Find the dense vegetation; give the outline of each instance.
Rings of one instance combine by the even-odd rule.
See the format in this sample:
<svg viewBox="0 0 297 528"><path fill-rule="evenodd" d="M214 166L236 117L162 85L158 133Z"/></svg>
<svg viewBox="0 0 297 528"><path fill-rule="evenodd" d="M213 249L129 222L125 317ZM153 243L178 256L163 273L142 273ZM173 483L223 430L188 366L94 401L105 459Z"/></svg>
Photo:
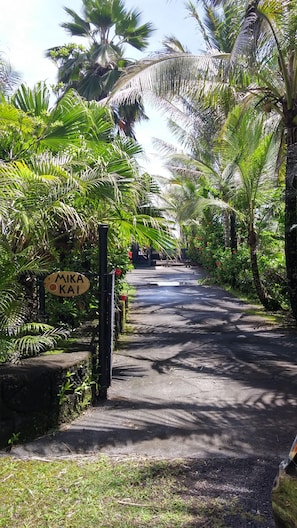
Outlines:
<svg viewBox="0 0 297 528"><path fill-rule="evenodd" d="M118 82L118 88L113 97L114 101L133 100L135 92L152 96L169 116L171 128L177 139L178 148L163 143L159 147L168 154L172 178L168 191L168 199L173 217L181 227L183 244L188 247L191 258L205 266L219 282L228 283L244 292L254 292L266 309L289 309L297 321L297 175L296 159L297 65L296 25L297 6L295 1L282 2L265 0L253 1L236 1L202 0L187 3L188 12L196 21L205 45L205 54L191 55L173 38L167 39L165 53L140 63Z"/></svg>
<svg viewBox="0 0 297 528"><path fill-rule="evenodd" d="M149 205L151 192L158 190L151 177L140 173L134 158L141 148L134 140L116 133L113 119L109 110L92 102L87 102L74 91L69 91L51 108L48 88L40 83L32 90L22 85L10 98L3 95L0 106L1 157L0 174L1 245L0 268L1 361L13 361L39 353L47 347L53 346L57 338L65 335L65 325L82 322L83 318L95 316L98 304L91 292L83 297L61 301L50 299L46 310L51 320L44 323L44 314L40 314L39 295L39 282L45 274L56 270L67 269L89 274L96 290L98 271L98 225L106 222L109 226L109 269L120 268L124 273L129 267L128 251L133 240L137 240L140 244L164 248L170 241L164 221L157 217L158 211Z"/></svg>
<svg viewBox="0 0 297 528"><path fill-rule="evenodd" d="M0 252L0 361L14 360L39 353L65 335L65 326L79 324L83 318L93 317L97 307L92 290L81 300L47 301L48 320L40 313L39 286L44 274L64 268L96 276L98 256L98 224L109 224L109 267L126 271L129 266L128 252L132 242L165 250L172 244L165 218L156 207L152 197L160 188L151 176L140 171L135 158L141 149L134 136L133 127L136 120L144 117L142 95L150 93L170 116L169 124L180 148L163 143L159 145L161 153L166 153L172 177L162 190L167 217L180 227L180 247L186 247L192 261L203 265L218 283L228 284L244 293L254 293L267 310L289 309L297 320L297 233L296 178L297 52L295 35L297 7L294 2L196 1L187 3L188 12L196 21L205 43L205 53L194 57L175 38L166 38L164 54L133 64L125 59L125 43L144 51L152 30L151 23L139 25L139 12L127 12L121 0L83 0L82 16L67 8L71 21L62 24L71 35L85 38L87 46L58 46L47 52L58 67L57 101L42 82L30 89L24 85L15 88L17 78L2 58L0 72L0 215L1 219ZM118 290L125 273L117 281ZM105 104L98 103L104 97Z"/></svg>

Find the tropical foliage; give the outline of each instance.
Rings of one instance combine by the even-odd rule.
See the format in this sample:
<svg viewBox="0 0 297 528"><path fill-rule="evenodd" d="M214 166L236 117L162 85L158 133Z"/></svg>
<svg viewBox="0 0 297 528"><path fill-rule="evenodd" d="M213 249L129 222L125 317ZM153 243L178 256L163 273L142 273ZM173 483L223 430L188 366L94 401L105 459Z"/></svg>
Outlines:
<svg viewBox="0 0 297 528"><path fill-rule="evenodd" d="M47 308L54 317L50 317L52 323L64 323L59 330L44 323L44 315L40 310L38 293L40 281L45 273L65 268L96 275L98 256L98 224L107 222L110 228L109 244L110 266L115 267L120 266L123 272L129 268L128 249L134 239L144 244L163 248L172 242L159 212L146 209L151 191L158 191L152 180L149 185L146 177L144 183L134 158L140 151L139 145L131 139L115 134L113 120L109 111L93 102L88 103L75 92L70 90L55 106L50 107L50 94L44 84L39 84L31 90L22 85L10 99L3 98L0 106L1 154L0 172L1 272L1 302L0 306L1 324L0 333L1 361L14 360L39 353L65 334L65 324L81 323L82 315L89 316L90 305L97 306L91 296L85 298L79 308L76 302L55 303L51 300ZM81 316L74 319L73 312Z"/></svg>
<svg viewBox="0 0 297 528"><path fill-rule="evenodd" d="M83 0L82 11L82 17L70 8L64 8L72 21L61 24L73 37L79 37L85 39L88 47L74 44L52 48L48 54L58 66L58 82L63 83L66 88L74 88L83 96L89 100L96 99L101 99L107 96L111 88L120 76L124 68L131 62L124 57L125 46L128 45L138 50L144 50L148 43L148 39L153 29L151 23L140 24L140 12L135 9L130 11L126 9L122 0Z"/></svg>
<svg viewBox="0 0 297 528"><path fill-rule="evenodd" d="M284 263L284 259L278 260L282 249L280 214L282 209L280 200L281 190L278 183L275 163L280 145L272 131L264 133L262 116L252 111L242 114L240 107L235 107L212 150L216 154L208 157L208 150L199 159L196 155L174 154L168 166L174 175L170 182L169 198L173 213L181 225L185 245L189 245L191 259L200 263L221 283L227 283L245 292L255 291L266 308L275 308L280 304L270 298L273 293L269 284L268 292L264 284L266 280L258 268L263 259L263 253L270 256L270 265L260 266L265 275L274 268L277 257L279 270ZM244 266L242 258L245 254Z"/></svg>
<svg viewBox="0 0 297 528"><path fill-rule="evenodd" d="M70 8L64 8L71 21L61 25L72 37L81 39L85 45L72 43L52 48L47 53L58 69L58 83L55 89L60 93L64 93L71 88L76 90L80 95L88 100L101 100L108 96L115 83L121 76L127 67L134 62L126 57L125 51L127 47L135 50L142 51L147 47L149 38L154 28L150 22L140 24L141 12L136 9L126 10L123 0L82 0L82 17ZM133 123L137 120L146 119L142 102L139 96L133 104L117 105L113 107L113 116L119 130L134 138Z"/></svg>
<svg viewBox="0 0 297 528"><path fill-rule="evenodd" d="M188 120L183 141L183 156L191 156L189 161L178 162L179 185L178 198L170 197L173 210L183 192L189 207L175 212L184 225L197 222L200 230L206 213L209 221L221 224L222 242L221 249L226 250L226 225L235 229L237 250L232 255L240 253L242 242L247 244L250 260L249 268L255 289L265 307L287 306L288 295L292 312L297 321L297 263L296 128L296 3L292 1L274 2L263 0L247 2L201 0L187 4L190 15L195 18L205 43L205 52L197 56L184 52L181 45L169 53L167 45L165 53L141 62L121 79L113 96L116 101L133 100L135 93L149 94L171 117L171 129L180 136L181 111ZM205 108L213 112L214 120L208 120L209 148L205 140ZM234 108L240 104L241 117L234 122ZM213 270L220 260L213 251ZM195 134L191 133L190 143L184 142L196 125ZM254 125L261 121L261 128L257 133ZM232 260L232 269L237 269L235 256ZM283 272L284 255L286 268L286 279ZM195 108L194 120L190 108ZM279 297L276 303L270 295ZM217 187L222 184L224 179L224 189ZM199 173L199 177L194 177L193 172ZM217 250L221 246L216 240ZM264 283L269 286L269 294Z"/></svg>
<svg viewBox="0 0 297 528"><path fill-rule="evenodd" d="M166 218L179 225L182 244L192 261L203 265L216 281L257 296L266 309L290 308L297 321L297 259L296 126L297 112L295 27L297 18L295 2L201 0L187 3L188 14L195 19L205 43L205 52L193 56L173 37L166 37L163 52L132 65L124 57L125 43L143 51L152 28L150 24L139 25L139 12L126 10L121 0L84 0L82 17L67 7L71 21L62 25L73 35L88 40L86 49L77 44L52 49L49 53L59 68L59 79L63 84L58 102L51 104L52 96L43 82L30 89L22 85L11 95L12 83L6 63L1 61L0 139L0 291L0 361L15 360L39 353L65 334L65 327L80 324L83 315L92 317L97 308L92 291L81 299L57 303L51 298L45 307L52 319L46 320L40 308L39 286L45 273L64 268L81 271L92 276L97 273L98 249L98 224L109 223L109 268L119 267L124 273L129 267L128 251L132 242L162 250L173 248L167 221L152 198L161 191L153 177L140 171L135 160L141 149L133 137L132 125L138 110L143 111L141 95L148 94L169 116L169 126L179 145L159 144L160 152L166 153L172 177L162 188ZM95 101L107 96L111 107ZM108 95L118 79L113 95ZM123 108L130 117L124 120ZM122 279L117 279L118 290Z"/></svg>

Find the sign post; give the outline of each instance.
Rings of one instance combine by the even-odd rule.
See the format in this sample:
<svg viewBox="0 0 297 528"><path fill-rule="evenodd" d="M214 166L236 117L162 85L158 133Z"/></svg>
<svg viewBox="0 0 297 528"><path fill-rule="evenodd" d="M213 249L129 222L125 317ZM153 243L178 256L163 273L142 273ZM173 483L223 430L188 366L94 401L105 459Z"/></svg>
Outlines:
<svg viewBox="0 0 297 528"><path fill-rule="evenodd" d="M114 333L115 311L115 272L113 271L108 274L108 345L107 368L107 376L108 386L112 385L111 384L112 376L112 360L114 344Z"/></svg>
<svg viewBox="0 0 297 528"><path fill-rule="evenodd" d="M98 230L99 239L98 243L99 255L99 289L98 293L99 301L99 316L98 355L96 346L92 355L92 365L93 373L98 390L94 397L102 400L107 398L107 390L111 383L112 358L113 342L114 314L114 289L115 273L107 274L108 253L107 249L108 235L108 225L100 224ZM44 288L52 294L61 297L73 297L84 293L90 288L90 282L88 278L79 272L67 271L57 271L47 276L44 280Z"/></svg>
<svg viewBox="0 0 297 528"><path fill-rule="evenodd" d="M108 225L100 224L99 227L99 349L98 360L99 364L98 366L99 370L98 389L99 399L107 399L107 390L110 385L109 364L109 347L108 324L108 290L107 267L107 252L108 230Z"/></svg>

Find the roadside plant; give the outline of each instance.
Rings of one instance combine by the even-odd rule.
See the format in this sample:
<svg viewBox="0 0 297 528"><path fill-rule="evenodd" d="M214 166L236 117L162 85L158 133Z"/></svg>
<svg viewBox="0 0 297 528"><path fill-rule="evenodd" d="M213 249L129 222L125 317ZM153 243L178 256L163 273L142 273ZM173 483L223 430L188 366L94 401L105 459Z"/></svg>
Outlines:
<svg viewBox="0 0 297 528"><path fill-rule="evenodd" d="M141 151L139 146L133 139L114 135L113 121L109 110L92 102L88 103L77 94L69 91L52 109L49 105L49 93L45 85L41 83L31 90L22 85L9 101L4 100L0 108L0 129L1 133L0 150L0 245L4 248L0 255L2 301L0 301L2 313L1 334L3 342L2 361L19 359L37 354L54 345L59 337L64 334L63 324L78 325L89 315L94 314L94 290L83 300L57 302L50 322L61 327L55 330L44 324L44 314L39 314L38 280L50 271L65 269L90 273L95 277L98 272L98 224L108 223L110 230L109 250L110 266L121 267L123 277L129 266L128 249L135 238L148 245L163 247L172 243L165 221L153 207L143 208L143 203L150 204L152 189L143 184L134 156Z"/></svg>

